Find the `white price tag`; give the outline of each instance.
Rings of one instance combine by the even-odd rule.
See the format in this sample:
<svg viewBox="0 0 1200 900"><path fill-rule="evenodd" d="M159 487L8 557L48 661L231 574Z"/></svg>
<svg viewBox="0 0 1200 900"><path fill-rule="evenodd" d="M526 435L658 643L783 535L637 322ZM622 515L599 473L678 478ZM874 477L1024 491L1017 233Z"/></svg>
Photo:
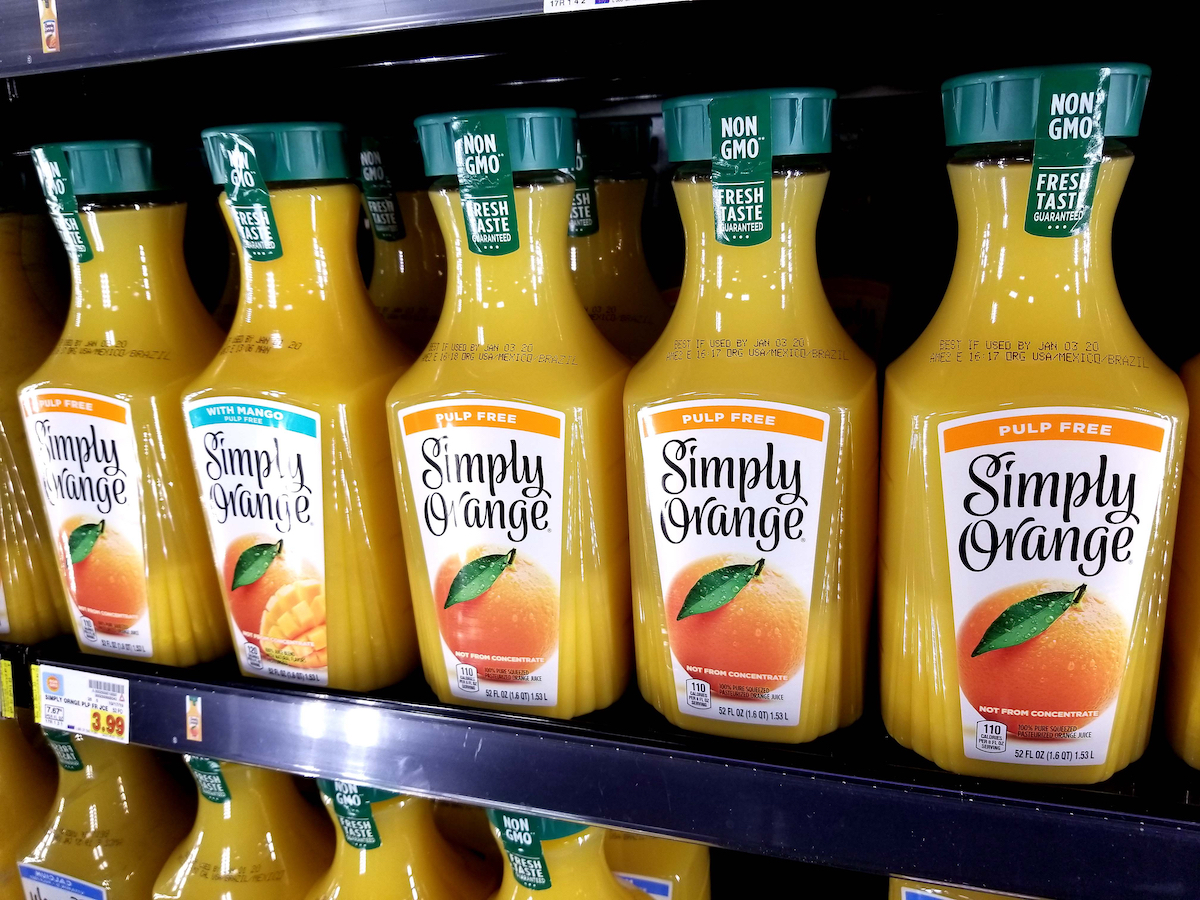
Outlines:
<svg viewBox="0 0 1200 900"><path fill-rule="evenodd" d="M82 734L122 743L129 743L129 680L110 675L85 672L57 666L41 665L38 669L38 677L35 689L40 697L41 724L46 728Z"/></svg>

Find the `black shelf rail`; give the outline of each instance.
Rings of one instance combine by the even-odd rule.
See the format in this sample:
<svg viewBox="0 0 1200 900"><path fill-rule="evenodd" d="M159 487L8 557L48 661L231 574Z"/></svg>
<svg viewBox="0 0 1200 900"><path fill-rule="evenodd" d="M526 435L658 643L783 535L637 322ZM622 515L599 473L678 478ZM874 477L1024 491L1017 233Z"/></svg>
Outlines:
<svg viewBox="0 0 1200 900"><path fill-rule="evenodd" d="M478 21L542 13L541 0L188 0L184 3L150 0L61 0L57 3L60 50L43 53L38 4L28 0L0 0L0 77L83 68L216 51ZM271 91L270 84L231 70L226 81L230 90Z"/></svg>
<svg viewBox="0 0 1200 900"><path fill-rule="evenodd" d="M903 874L1063 900L1111 898L1194 898L1200 895L1200 777L1157 744L1149 756L1101 786L1082 787L1024 785L955 776L932 767L887 738L872 711L858 724L814 743L796 748L702 737L672 728L632 692L610 709L567 723L437 704L419 676L368 697L300 690L241 678L230 660L188 671L82 656L65 639L35 648L26 659L124 677L130 681L130 737L134 743L427 795L544 813L709 843L714 846L881 874ZM202 741L186 740L187 696L202 698Z"/></svg>

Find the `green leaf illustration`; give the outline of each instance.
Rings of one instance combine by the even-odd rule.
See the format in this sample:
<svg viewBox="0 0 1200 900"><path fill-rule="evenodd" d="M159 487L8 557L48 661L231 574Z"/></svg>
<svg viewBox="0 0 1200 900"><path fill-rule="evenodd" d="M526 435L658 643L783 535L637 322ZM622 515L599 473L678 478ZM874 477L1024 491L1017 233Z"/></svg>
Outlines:
<svg viewBox="0 0 1200 900"><path fill-rule="evenodd" d="M282 551L283 547L283 540L276 543L265 543L252 546L241 553L235 566L230 591L252 584L261 578L266 572L271 564Z"/></svg>
<svg viewBox="0 0 1200 900"><path fill-rule="evenodd" d="M504 554L482 556L465 564L455 576L449 588L444 608L475 599L491 588L503 571L514 563L516 552L515 548Z"/></svg>
<svg viewBox="0 0 1200 900"><path fill-rule="evenodd" d="M102 520L98 523L92 523L81 525L74 529L69 536L68 543L70 556L72 564L78 564L87 558L93 549L100 535L104 532L106 521Z"/></svg>
<svg viewBox="0 0 1200 900"><path fill-rule="evenodd" d="M1006 609L990 624L970 656L975 657L994 650L1016 646L1041 634L1070 608L1080 602L1086 590L1086 583L1071 591L1054 591L1041 594L1019 601Z"/></svg>
<svg viewBox="0 0 1200 900"><path fill-rule="evenodd" d="M711 612L722 607L734 599L737 595L751 580L760 575L765 564L765 558L759 560L754 564L739 564L722 567L705 574L690 589L677 616L677 621L692 615Z"/></svg>

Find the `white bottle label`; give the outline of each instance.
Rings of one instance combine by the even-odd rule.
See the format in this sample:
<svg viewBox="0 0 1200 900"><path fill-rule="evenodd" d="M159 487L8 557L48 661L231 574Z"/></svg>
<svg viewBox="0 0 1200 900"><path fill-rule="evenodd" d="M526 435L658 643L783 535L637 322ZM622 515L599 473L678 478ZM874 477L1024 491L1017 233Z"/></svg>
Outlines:
<svg viewBox="0 0 1200 900"><path fill-rule="evenodd" d="M638 411L645 480L680 713L741 724L798 726L810 603L814 579L829 423L829 414L797 406L730 398L663 404Z"/></svg>
<svg viewBox="0 0 1200 900"><path fill-rule="evenodd" d="M938 426L965 755L970 758L1030 765L1100 765L1106 758L1152 531L1156 528L1164 477L1168 429L1161 418L1098 408L1048 407L1011 410L953 419Z"/></svg>
<svg viewBox="0 0 1200 900"><path fill-rule="evenodd" d="M44 509L48 519L79 642L83 646L121 655L148 657L153 654L144 545L138 443L129 404L117 398L82 391L53 388L28 388L21 393L21 406Z"/></svg>
<svg viewBox="0 0 1200 900"><path fill-rule="evenodd" d="M17 863L25 896L31 900L107 900L107 891L102 887L34 865L23 863Z"/></svg>
<svg viewBox="0 0 1200 900"><path fill-rule="evenodd" d="M557 704L560 589L563 530L565 415L555 410L500 400L441 401L411 406L399 412L405 469L414 500L452 695L477 702L525 706L553 706Z"/></svg>
<svg viewBox="0 0 1200 900"><path fill-rule="evenodd" d="M244 670L260 677L309 685L328 684L323 511L323 466L320 417L314 412L295 406L257 398L220 396L184 403L190 443L218 574L221 579L235 645Z"/></svg>

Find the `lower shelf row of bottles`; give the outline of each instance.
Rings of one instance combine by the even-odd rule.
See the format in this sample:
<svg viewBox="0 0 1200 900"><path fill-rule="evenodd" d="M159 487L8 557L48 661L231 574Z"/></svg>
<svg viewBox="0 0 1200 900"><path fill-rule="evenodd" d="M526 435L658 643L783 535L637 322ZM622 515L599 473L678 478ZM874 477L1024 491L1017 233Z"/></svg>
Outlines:
<svg viewBox="0 0 1200 900"><path fill-rule="evenodd" d="M538 816L405 795L339 781L299 779L282 772L191 755L179 757L136 746L38 728L25 718L0 720L0 880L0 900L423 900L691 900L743 896L742 889L779 887L739 875L736 890L710 885L710 850L705 846ZM962 887L892 878L892 900L967 900L1003 896ZM855 896L883 898L883 878L854 883ZM828 885L854 876L828 870ZM187 785L183 762L196 789Z"/></svg>

